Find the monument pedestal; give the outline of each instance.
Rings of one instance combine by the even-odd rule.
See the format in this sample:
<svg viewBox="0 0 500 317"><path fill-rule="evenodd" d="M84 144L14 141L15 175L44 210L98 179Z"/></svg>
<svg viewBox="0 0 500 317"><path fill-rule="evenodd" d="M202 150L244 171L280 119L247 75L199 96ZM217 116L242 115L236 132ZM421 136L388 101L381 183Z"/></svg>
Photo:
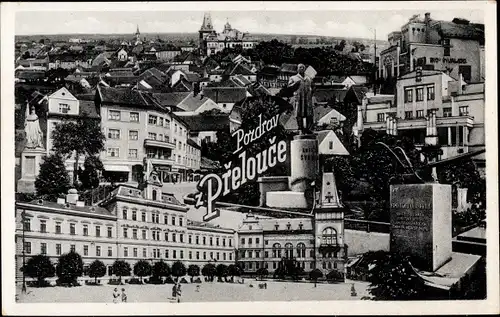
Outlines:
<svg viewBox="0 0 500 317"><path fill-rule="evenodd" d="M315 180L319 169L318 150L318 142L315 134L309 134L307 135L301 135L295 136L290 145L291 165L290 187L292 191L299 192L304 192L309 189L310 185L309 183Z"/></svg>
<svg viewBox="0 0 500 317"><path fill-rule="evenodd" d="M17 187L16 191L22 193L33 193L36 191L34 183L35 183L35 180L39 173L40 165L44 156L46 155L46 150L42 148L37 148L33 149L27 148L22 152L21 157L21 179L17 183Z"/></svg>
<svg viewBox="0 0 500 317"><path fill-rule="evenodd" d="M411 264L420 269L433 272L451 259L452 251L452 221L451 198L451 185L428 183L430 184L413 184L391 185L390 194L390 221L391 225L390 244L390 252L406 253L412 256L417 260Z"/></svg>

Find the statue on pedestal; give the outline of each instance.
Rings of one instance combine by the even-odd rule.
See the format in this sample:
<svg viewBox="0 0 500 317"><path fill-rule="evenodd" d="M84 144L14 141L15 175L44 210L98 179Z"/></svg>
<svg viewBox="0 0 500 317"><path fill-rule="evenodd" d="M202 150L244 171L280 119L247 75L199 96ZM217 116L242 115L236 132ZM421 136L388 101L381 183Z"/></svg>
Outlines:
<svg viewBox="0 0 500 317"><path fill-rule="evenodd" d="M34 110L27 104L26 108L26 113L25 126L24 124L26 135L26 148L31 149L44 149L43 140L43 133L40 128L39 119Z"/></svg>
<svg viewBox="0 0 500 317"><path fill-rule="evenodd" d="M298 73L290 78L287 87L294 91L295 103L294 108L296 115L298 126L301 134L312 134L313 116L312 85L312 79L306 75L306 68L304 64L298 64Z"/></svg>

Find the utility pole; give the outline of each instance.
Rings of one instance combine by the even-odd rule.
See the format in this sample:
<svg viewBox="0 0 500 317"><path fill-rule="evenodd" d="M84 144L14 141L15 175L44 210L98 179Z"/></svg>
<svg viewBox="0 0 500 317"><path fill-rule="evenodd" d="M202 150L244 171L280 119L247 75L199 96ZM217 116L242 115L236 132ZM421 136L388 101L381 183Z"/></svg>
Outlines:
<svg viewBox="0 0 500 317"><path fill-rule="evenodd" d="M22 293L26 293L26 281L25 276L26 278L25 270L26 272L25 259L25 211L24 208L21 214L22 220L22 248L23 268L23 276Z"/></svg>
<svg viewBox="0 0 500 317"><path fill-rule="evenodd" d="M376 95L377 85L378 75L377 58L377 54L376 37L376 29L374 29L374 59L375 75L374 77L375 81L374 88L374 95Z"/></svg>

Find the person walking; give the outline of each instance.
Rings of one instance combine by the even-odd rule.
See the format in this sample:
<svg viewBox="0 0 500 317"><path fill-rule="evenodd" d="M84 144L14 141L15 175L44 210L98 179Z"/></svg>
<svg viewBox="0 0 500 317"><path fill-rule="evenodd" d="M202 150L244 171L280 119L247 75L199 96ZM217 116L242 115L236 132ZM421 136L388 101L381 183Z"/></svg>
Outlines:
<svg viewBox="0 0 500 317"><path fill-rule="evenodd" d="M177 291L176 289L177 295L177 302L180 303L181 294L182 292L181 287L181 283L179 283L177 287Z"/></svg>
<svg viewBox="0 0 500 317"><path fill-rule="evenodd" d="M113 294L113 303L118 303L119 297L120 297L120 293L118 292L118 288L115 288Z"/></svg>
<svg viewBox="0 0 500 317"><path fill-rule="evenodd" d="M172 297L174 301L177 297L177 286L175 283L172 288Z"/></svg>
<svg viewBox="0 0 500 317"><path fill-rule="evenodd" d="M127 295L125 291L125 288L122 288L122 291L121 296L122 302L127 302Z"/></svg>

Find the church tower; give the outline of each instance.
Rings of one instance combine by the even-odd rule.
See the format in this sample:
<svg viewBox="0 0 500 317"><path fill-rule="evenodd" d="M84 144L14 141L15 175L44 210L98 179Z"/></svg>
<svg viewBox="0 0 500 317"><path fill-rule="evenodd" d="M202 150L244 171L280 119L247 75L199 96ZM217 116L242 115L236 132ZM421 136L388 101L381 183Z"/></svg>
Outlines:
<svg viewBox="0 0 500 317"><path fill-rule="evenodd" d="M206 43L205 39L208 34L210 34L214 33L214 31L211 18L210 13L205 13L204 16L202 25L199 31L199 50L201 55L205 55L207 54L207 50Z"/></svg>
<svg viewBox="0 0 500 317"><path fill-rule="evenodd" d="M140 34L139 27L137 24L137 29L135 35L136 40L135 43L137 45L142 43L140 39Z"/></svg>

